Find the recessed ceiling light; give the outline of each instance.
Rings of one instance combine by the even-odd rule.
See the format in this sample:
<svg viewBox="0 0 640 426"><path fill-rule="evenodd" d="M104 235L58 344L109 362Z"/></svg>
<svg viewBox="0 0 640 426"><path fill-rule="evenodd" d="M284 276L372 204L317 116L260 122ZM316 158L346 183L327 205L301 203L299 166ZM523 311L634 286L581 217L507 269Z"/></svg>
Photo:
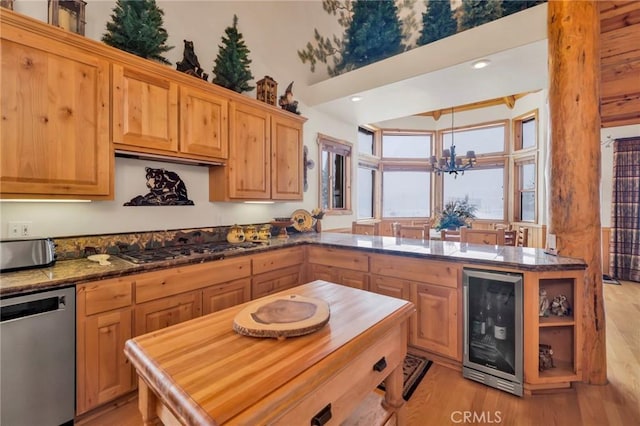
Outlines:
<svg viewBox="0 0 640 426"><path fill-rule="evenodd" d="M475 61L472 63L472 67L475 69L481 69L487 67L490 63L491 61L487 59L482 59Z"/></svg>
<svg viewBox="0 0 640 426"><path fill-rule="evenodd" d="M357 95L356 96L352 96L351 99L352 102L358 102L362 100L362 97Z"/></svg>

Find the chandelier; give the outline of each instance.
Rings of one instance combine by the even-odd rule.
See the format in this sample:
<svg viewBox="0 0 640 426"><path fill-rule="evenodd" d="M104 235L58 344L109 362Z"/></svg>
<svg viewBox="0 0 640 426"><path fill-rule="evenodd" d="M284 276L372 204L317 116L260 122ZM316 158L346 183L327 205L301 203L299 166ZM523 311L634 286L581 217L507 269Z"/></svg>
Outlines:
<svg viewBox="0 0 640 426"><path fill-rule="evenodd" d="M438 175L445 173L454 174L455 179L459 173L463 175L465 170L473 167L476 162L475 151L467 151L466 155L464 158L456 156L454 138L454 109L452 106L451 111L451 145L450 149L444 149L441 158L438 160L435 156L431 156L430 163L431 161L432 171Z"/></svg>

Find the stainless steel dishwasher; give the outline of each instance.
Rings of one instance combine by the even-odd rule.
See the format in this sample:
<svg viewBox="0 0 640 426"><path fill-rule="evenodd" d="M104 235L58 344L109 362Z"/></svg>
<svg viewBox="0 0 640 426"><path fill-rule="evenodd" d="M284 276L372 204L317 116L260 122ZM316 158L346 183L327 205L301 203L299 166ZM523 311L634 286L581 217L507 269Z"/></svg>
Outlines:
<svg viewBox="0 0 640 426"><path fill-rule="evenodd" d="M75 405L75 287L69 287L21 296L4 298L0 302L0 383L0 425L5 426L42 426L68 424L73 424Z"/></svg>

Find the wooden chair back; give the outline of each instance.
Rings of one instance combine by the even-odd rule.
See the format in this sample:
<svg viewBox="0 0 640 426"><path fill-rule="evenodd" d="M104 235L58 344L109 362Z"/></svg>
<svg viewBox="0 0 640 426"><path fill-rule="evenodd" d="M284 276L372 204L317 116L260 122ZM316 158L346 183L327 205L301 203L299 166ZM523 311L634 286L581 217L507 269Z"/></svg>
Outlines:
<svg viewBox="0 0 640 426"><path fill-rule="evenodd" d="M513 230L506 230L504 231L505 235L505 245L508 246L515 246L516 244L517 231Z"/></svg>
<svg viewBox="0 0 640 426"><path fill-rule="evenodd" d="M461 241L460 236L460 231L448 230L445 229L441 230L441 240L444 241L454 241L459 242Z"/></svg>
<svg viewBox="0 0 640 426"><path fill-rule="evenodd" d="M516 232L515 245L519 247L528 247L528 233L529 229L525 227L518 227L518 228Z"/></svg>
<svg viewBox="0 0 640 426"><path fill-rule="evenodd" d="M418 239L420 240L429 239L430 225L426 224L420 225L407 225L396 222L393 225L394 232L396 237L405 238Z"/></svg>
<svg viewBox="0 0 640 426"><path fill-rule="evenodd" d="M352 224L352 234L368 235L375 236L380 235L380 221L363 221L359 222L355 220Z"/></svg>
<svg viewBox="0 0 640 426"><path fill-rule="evenodd" d="M464 243L494 245L505 245L505 232L503 229L493 230L472 229L463 227L460 234L460 241Z"/></svg>

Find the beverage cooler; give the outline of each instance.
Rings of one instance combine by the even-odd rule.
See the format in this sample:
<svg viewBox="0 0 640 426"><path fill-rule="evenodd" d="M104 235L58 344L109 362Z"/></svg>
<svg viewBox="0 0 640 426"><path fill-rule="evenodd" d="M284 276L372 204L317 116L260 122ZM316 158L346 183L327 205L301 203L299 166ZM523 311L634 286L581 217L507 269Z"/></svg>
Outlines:
<svg viewBox="0 0 640 426"><path fill-rule="evenodd" d="M519 396L523 395L523 308L522 293L523 279L522 274L465 268L463 272L464 306L464 345L463 376L490 386Z"/></svg>

